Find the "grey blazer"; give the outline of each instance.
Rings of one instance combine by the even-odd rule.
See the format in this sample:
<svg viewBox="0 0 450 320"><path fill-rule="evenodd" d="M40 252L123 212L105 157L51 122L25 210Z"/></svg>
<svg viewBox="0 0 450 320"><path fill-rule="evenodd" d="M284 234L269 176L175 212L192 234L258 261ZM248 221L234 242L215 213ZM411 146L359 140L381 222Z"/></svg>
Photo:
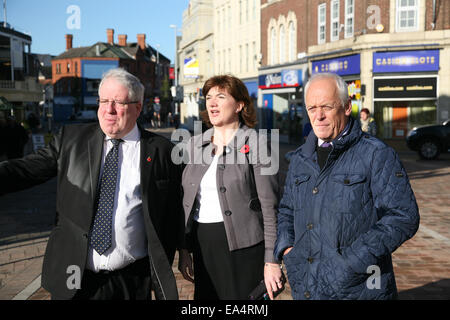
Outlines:
<svg viewBox="0 0 450 320"><path fill-rule="evenodd" d="M276 262L273 255L273 251L276 238L277 214L277 208L279 200L278 171L278 148L272 151L270 158L264 155L270 155L270 148L266 149L269 144L266 136L258 135L255 130L249 129L246 125L241 125L234 138L224 149L224 153L218 158L217 181L217 188L229 247L231 251L252 246L264 240L265 244L265 262ZM196 198L202 179L213 159L213 149L212 136L215 129L211 128L205 132L190 139L187 145L188 161L182 175L182 185L184 193L183 204L185 215L186 233L189 234L195 211L200 209ZM267 175L268 169L276 162L276 172Z"/></svg>

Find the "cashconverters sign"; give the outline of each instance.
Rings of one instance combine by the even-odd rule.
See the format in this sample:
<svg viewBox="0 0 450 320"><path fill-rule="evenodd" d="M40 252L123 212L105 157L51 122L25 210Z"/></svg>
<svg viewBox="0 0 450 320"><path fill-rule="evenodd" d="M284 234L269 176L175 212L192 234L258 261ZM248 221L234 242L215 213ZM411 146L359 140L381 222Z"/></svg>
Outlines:
<svg viewBox="0 0 450 320"><path fill-rule="evenodd" d="M373 55L373 73L379 73L404 72L439 71L439 50L417 50L415 51L382 52L375 52Z"/></svg>

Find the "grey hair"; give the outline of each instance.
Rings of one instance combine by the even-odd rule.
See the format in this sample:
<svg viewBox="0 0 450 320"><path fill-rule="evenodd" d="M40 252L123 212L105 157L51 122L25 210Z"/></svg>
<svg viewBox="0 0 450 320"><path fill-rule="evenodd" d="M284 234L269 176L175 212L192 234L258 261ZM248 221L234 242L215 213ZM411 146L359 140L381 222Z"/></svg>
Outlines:
<svg viewBox="0 0 450 320"><path fill-rule="evenodd" d="M142 105L144 98L144 93L145 89L144 87L138 78L122 68L115 68L109 70L103 74L102 79L99 85L99 92L106 79L113 78L119 82L128 89L128 99L135 101L139 101Z"/></svg>
<svg viewBox="0 0 450 320"><path fill-rule="evenodd" d="M342 106L345 108L347 104L349 99L348 90L348 86L346 82L338 75L334 73L314 73L305 85L304 94L305 100L306 98L307 92L311 83L314 81L322 79L334 79L336 84L336 87L338 91L338 96Z"/></svg>

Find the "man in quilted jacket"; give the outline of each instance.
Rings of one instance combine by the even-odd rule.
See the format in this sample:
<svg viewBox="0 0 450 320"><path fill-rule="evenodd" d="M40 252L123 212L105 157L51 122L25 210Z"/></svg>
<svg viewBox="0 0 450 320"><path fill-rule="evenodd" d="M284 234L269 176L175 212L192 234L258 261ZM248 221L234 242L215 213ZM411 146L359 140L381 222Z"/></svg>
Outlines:
<svg viewBox="0 0 450 320"><path fill-rule="evenodd" d="M274 251L275 256L279 261L284 260L294 299L396 299L397 293L391 255L400 245L414 235L419 225L418 207L405 170L394 150L378 139L362 132L359 122L351 117L351 106L345 81L337 75L329 73L320 73L312 76L305 88L306 107L313 129L304 144L298 148L292 156L282 199L279 207L277 240Z"/></svg>

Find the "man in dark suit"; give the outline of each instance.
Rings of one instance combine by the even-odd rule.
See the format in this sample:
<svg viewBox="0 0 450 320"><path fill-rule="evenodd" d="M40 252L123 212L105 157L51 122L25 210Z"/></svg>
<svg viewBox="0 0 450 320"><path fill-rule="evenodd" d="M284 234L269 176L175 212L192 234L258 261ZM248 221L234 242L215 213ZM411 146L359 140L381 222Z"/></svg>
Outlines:
<svg viewBox="0 0 450 320"><path fill-rule="evenodd" d="M137 78L124 70L119 68L108 71L104 76L99 87L98 123L65 126L47 147L23 158L0 163L0 194L17 191L37 185L57 176L57 188L56 223L48 242L43 265L42 280L43 287L51 293L53 299L151 299L151 288L155 291L156 299L178 299L176 283L171 267L176 249L182 242L184 221L180 195L182 168L171 161L172 143L164 138L139 128L136 123L142 108L144 88Z"/></svg>

